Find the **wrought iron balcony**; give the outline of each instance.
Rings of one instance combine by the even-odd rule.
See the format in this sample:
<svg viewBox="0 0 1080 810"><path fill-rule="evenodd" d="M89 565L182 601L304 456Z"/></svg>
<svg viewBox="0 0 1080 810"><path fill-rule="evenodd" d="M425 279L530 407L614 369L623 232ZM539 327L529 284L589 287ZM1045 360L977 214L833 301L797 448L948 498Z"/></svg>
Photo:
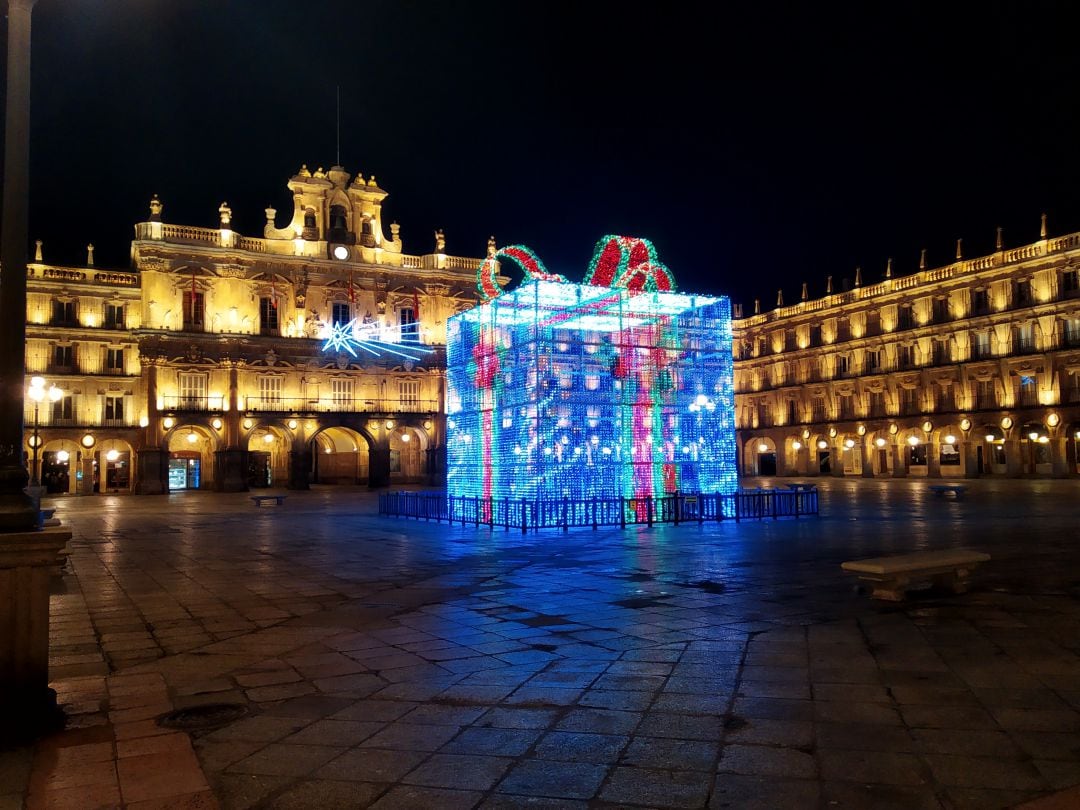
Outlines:
<svg viewBox="0 0 1080 810"><path fill-rule="evenodd" d="M352 397L331 397L315 399L300 397L262 398L249 396L241 402L242 410L266 413L291 413L295 412L320 413L434 413L439 411L437 400L388 398L382 399L368 399Z"/></svg>

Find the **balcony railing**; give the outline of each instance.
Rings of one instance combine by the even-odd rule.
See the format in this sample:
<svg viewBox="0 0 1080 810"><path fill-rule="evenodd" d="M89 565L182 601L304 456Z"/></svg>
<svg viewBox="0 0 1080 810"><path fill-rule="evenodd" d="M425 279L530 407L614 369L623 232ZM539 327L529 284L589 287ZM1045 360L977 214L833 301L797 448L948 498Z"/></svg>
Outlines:
<svg viewBox="0 0 1080 810"><path fill-rule="evenodd" d="M998 404L996 395L988 394L977 394L975 398L976 409L981 410L986 410L998 408Z"/></svg>
<svg viewBox="0 0 1080 810"><path fill-rule="evenodd" d="M1034 338L1016 337L1013 342L1012 351L1013 355L1023 355L1036 353L1038 351Z"/></svg>
<svg viewBox="0 0 1080 810"><path fill-rule="evenodd" d="M223 410L226 403L224 396L163 396L162 401L162 409L167 410L200 412L217 411Z"/></svg>
<svg viewBox="0 0 1080 810"><path fill-rule="evenodd" d="M270 398L248 397L241 403L242 410L267 413L288 413L299 412L322 413L432 413L439 411L438 401L432 400L389 398L383 399L344 398Z"/></svg>
<svg viewBox="0 0 1080 810"><path fill-rule="evenodd" d="M1021 406L1036 406L1039 404L1038 393L1034 385L1021 386L1018 393L1018 404Z"/></svg>

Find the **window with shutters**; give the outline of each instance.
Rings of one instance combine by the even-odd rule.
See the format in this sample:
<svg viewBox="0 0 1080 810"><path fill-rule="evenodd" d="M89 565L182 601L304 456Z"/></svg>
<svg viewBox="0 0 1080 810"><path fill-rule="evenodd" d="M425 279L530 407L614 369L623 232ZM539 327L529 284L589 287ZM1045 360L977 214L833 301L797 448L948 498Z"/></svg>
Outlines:
<svg viewBox="0 0 1080 810"><path fill-rule="evenodd" d="M207 375L196 373L180 373L178 377L179 407L201 409L206 407L207 391Z"/></svg>
<svg viewBox="0 0 1080 810"><path fill-rule="evenodd" d="M124 419L124 395L107 395L104 399L104 420L105 424L114 426L123 425Z"/></svg>
<svg viewBox="0 0 1080 810"><path fill-rule="evenodd" d="M187 290L183 293L183 330L188 331L201 331L204 327L204 293Z"/></svg>
<svg viewBox="0 0 1080 810"><path fill-rule="evenodd" d="M340 406L351 403L353 399L353 380L346 378L333 378L331 381L331 398L333 403Z"/></svg>
<svg viewBox="0 0 1080 810"><path fill-rule="evenodd" d="M268 297L260 297L260 333L264 335L273 335L279 333L278 309L275 299Z"/></svg>
<svg viewBox="0 0 1080 810"><path fill-rule="evenodd" d="M125 369L124 359L124 349L120 348L106 348L106 369L107 373L116 375L123 374Z"/></svg>
<svg viewBox="0 0 1080 810"><path fill-rule="evenodd" d="M351 310L351 305L347 302L334 302L332 305L332 323L337 324L346 324L352 319Z"/></svg>
<svg viewBox="0 0 1080 810"><path fill-rule="evenodd" d="M416 409L419 405L420 399L420 385L419 381L399 381L398 385L399 395L399 403L402 408L406 410Z"/></svg>
<svg viewBox="0 0 1080 810"><path fill-rule="evenodd" d="M281 400L282 386L283 378L279 376L262 376L258 377L259 397L264 406L270 406L279 404Z"/></svg>

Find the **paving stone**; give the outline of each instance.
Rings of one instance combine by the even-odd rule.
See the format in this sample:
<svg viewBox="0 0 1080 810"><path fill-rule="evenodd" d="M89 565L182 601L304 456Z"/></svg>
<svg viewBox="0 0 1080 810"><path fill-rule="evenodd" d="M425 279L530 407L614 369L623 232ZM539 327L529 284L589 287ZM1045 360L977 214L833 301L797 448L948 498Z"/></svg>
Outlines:
<svg viewBox="0 0 1080 810"><path fill-rule="evenodd" d="M392 788L371 806L372 810L418 810L418 808L439 808L439 810L468 810L476 805L484 794L478 792L430 788L407 785L401 785Z"/></svg>
<svg viewBox="0 0 1080 810"><path fill-rule="evenodd" d="M534 750L533 755L540 759L606 764L615 762L629 741L629 737L616 735L553 731L548 733L539 741Z"/></svg>
<svg viewBox="0 0 1080 810"><path fill-rule="evenodd" d="M455 736L460 728L456 726L411 724L398 721L386 726L381 730L361 743L365 747L414 751L435 751Z"/></svg>
<svg viewBox="0 0 1080 810"><path fill-rule="evenodd" d="M428 756L427 752L395 751L364 748L357 748L347 751L330 761L315 772L315 776L321 779L387 783L398 781Z"/></svg>
<svg viewBox="0 0 1080 810"><path fill-rule="evenodd" d="M502 776L513 761L509 758L488 756L445 754L435 754L402 778L401 782L432 787L485 791L494 785Z"/></svg>
<svg viewBox="0 0 1080 810"><path fill-rule="evenodd" d="M442 748L445 753L520 756L527 752L541 735L542 731L538 728L510 729L473 727L465 730Z"/></svg>
<svg viewBox="0 0 1080 810"><path fill-rule="evenodd" d="M999 758L987 758L955 755L927 754L923 756L937 781L945 785L967 788L984 788L1002 790L1044 790L1048 787L1039 772L1030 762L1012 761Z"/></svg>
<svg viewBox="0 0 1080 810"><path fill-rule="evenodd" d="M743 810L818 810L820 790L817 781L769 778L731 774L722 774L717 776L708 806L712 810L725 810L737 808Z"/></svg>
<svg viewBox="0 0 1080 810"><path fill-rule="evenodd" d="M275 797L268 806L274 810L296 810L300 808L360 807L369 805L382 793L387 790L387 785L351 781L306 780L297 783Z"/></svg>
<svg viewBox="0 0 1080 810"><path fill-rule="evenodd" d="M357 745L385 727L386 723L325 719L313 722L300 731L283 739L284 744L323 745L349 747Z"/></svg>
<svg viewBox="0 0 1080 810"><path fill-rule="evenodd" d="M634 767L615 767L601 792L600 799L610 802L624 802L666 808L701 808L707 799L712 779L708 773L689 771L652 770Z"/></svg>
<svg viewBox="0 0 1080 810"><path fill-rule="evenodd" d="M862 810L867 807L876 810L943 810L943 806L931 787L919 788L880 784L859 784L855 782L837 781L826 781L821 786L823 803L825 807L853 810Z"/></svg>
<svg viewBox="0 0 1080 810"><path fill-rule="evenodd" d="M723 748L718 766L718 771L761 776L778 776L794 778L816 778L817 768L812 756L797 749L766 746L728 745Z"/></svg>
<svg viewBox="0 0 1080 810"><path fill-rule="evenodd" d="M738 718L739 723L729 723L725 725L724 740L730 743L786 746L796 748L807 748L813 744L814 723L803 721L777 720L756 718Z"/></svg>
<svg viewBox="0 0 1080 810"><path fill-rule="evenodd" d="M916 756L905 753L827 749L821 749L816 752L823 780L835 780L892 785L924 785L927 780L924 774L924 767Z"/></svg>
<svg viewBox="0 0 1080 810"><path fill-rule="evenodd" d="M620 764L649 769L690 770L712 771L719 755L719 744L712 742L649 737L638 735L632 739L622 756Z"/></svg>
<svg viewBox="0 0 1080 810"><path fill-rule="evenodd" d="M559 717L560 712L555 709L529 708L509 708L497 707L490 710L473 724L477 727L488 727L512 729L546 728L553 725Z"/></svg>
<svg viewBox="0 0 1080 810"><path fill-rule="evenodd" d="M607 771L607 766L539 760L528 760L518 763L498 786L498 792L531 796L576 799L590 799L596 794Z"/></svg>
<svg viewBox="0 0 1080 810"><path fill-rule="evenodd" d="M342 753L344 749L339 747L304 745L288 745L281 743L274 743L235 763L227 769L231 773L273 776L280 775L297 777L310 773Z"/></svg>

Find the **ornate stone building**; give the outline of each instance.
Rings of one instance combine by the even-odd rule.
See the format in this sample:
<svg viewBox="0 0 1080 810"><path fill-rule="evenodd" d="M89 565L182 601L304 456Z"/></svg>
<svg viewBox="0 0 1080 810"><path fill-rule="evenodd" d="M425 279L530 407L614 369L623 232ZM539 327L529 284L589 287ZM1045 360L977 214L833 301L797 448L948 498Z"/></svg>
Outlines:
<svg viewBox="0 0 1080 810"><path fill-rule="evenodd" d="M91 248L86 268L44 265L40 252L28 270L27 375L41 376L58 400L27 401L27 454L37 458L41 483L51 492L164 492L170 489L210 488L231 491L261 486L307 487L310 482L348 483L435 482L443 475L445 319L475 302L478 259L448 256L442 231L436 232L432 254L406 255L396 222L385 235L381 206L387 194L372 178L352 177L340 167L312 173L305 168L289 180L294 209L288 225L279 228L269 208L262 238L245 237L232 229L230 206L222 202L216 229L166 224L161 200L153 199L148 220L135 225L131 270L107 271L94 268ZM329 330L356 321L350 332L373 343L323 350Z"/></svg>
<svg viewBox="0 0 1080 810"><path fill-rule="evenodd" d="M999 230L997 252L973 259L958 258L953 264L929 270L923 265L915 275L892 278L891 261L883 281L864 286L857 270L854 288L822 297L808 301L805 285L801 302L734 320L735 382L741 472L745 474L964 477L981 476L1063 476L1080 474L1080 233L1047 239L1044 217L1040 241L1015 249L1003 250Z"/></svg>

